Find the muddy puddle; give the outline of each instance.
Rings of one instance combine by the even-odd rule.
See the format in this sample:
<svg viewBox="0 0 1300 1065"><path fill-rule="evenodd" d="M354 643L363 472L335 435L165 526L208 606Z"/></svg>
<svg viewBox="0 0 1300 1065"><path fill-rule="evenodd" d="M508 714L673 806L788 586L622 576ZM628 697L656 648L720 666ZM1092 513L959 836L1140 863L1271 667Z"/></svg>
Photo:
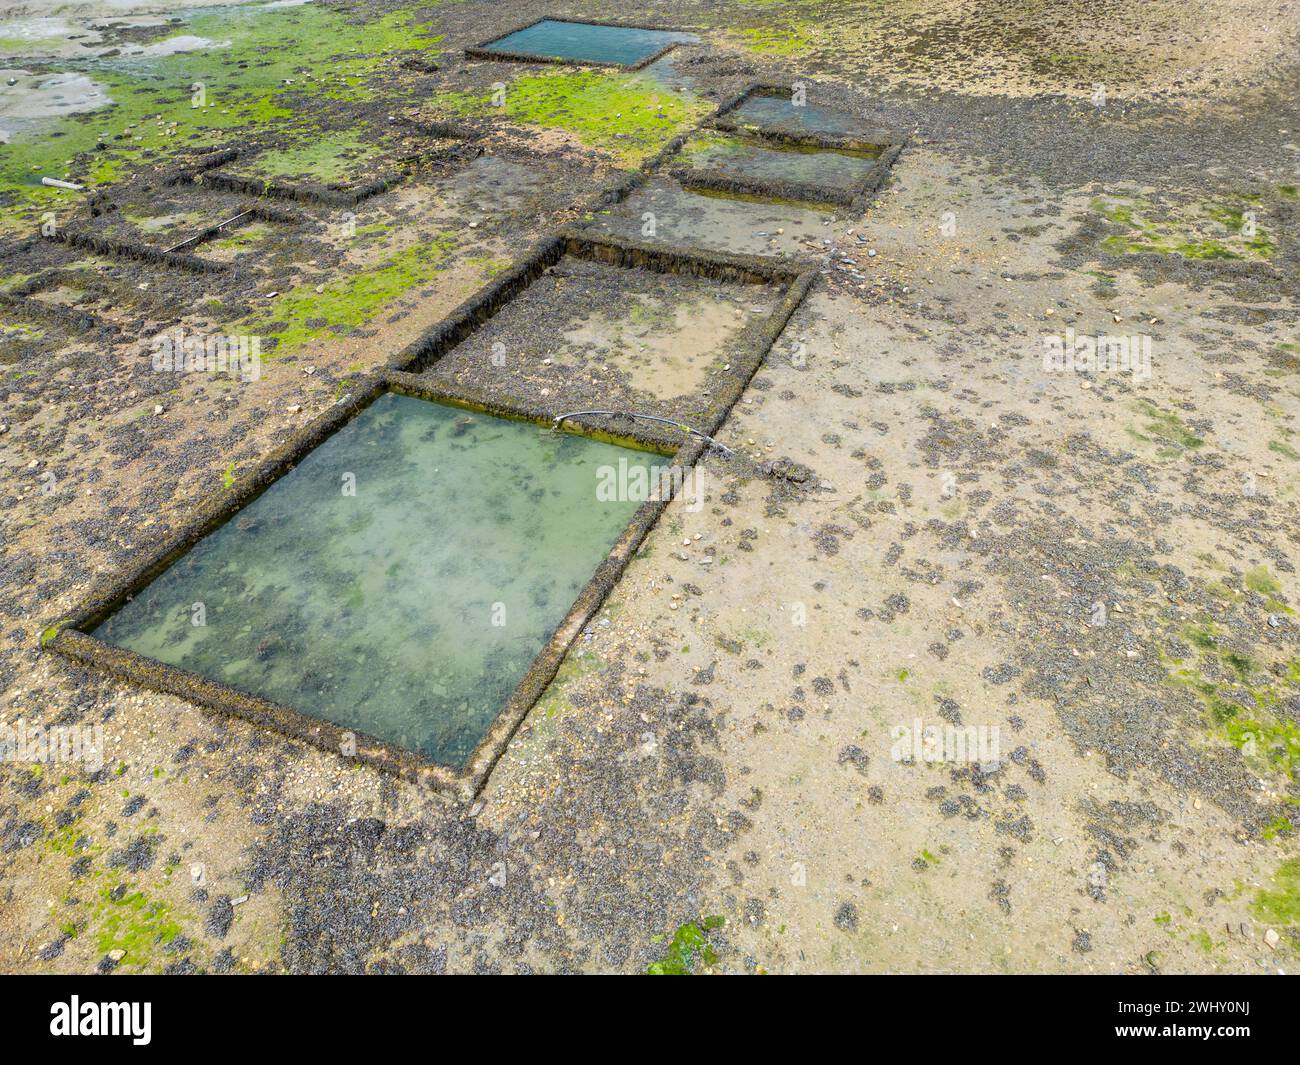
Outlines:
<svg viewBox="0 0 1300 1065"><path fill-rule="evenodd" d="M13 134L38 128L51 121L98 110L112 103L107 87L84 74L73 71L41 73L23 69L5 69L0 67L0 143L5 143Z"/></svg>
<svg viewBox="0 0 1300 1065"><path fill-rule="evenodd" d="M475 158L453 173L432 179L429 183L442 203L444 213L462 217L468 222L517 212L536 205L544 193L547 183L545 168L498 156L485 154Z"/></svg>
<svg viewBox="0 0 1300 1065"><path fill-rule="evenodd" d="M212 296L211 280L202 276L123 257L93 254L74 258L75 249L68 249L68 262L36 273L14 289L34 311L42 307L91 314L105 324L118 327L128 337L134 339L141 335L140 331L154 324L177 320L179 301L196 302ZM45 323L54 326L53 333L72 329L71 339L78 339L70 319ZM206 321L207 315L191 315L194 322Z"/></svg>

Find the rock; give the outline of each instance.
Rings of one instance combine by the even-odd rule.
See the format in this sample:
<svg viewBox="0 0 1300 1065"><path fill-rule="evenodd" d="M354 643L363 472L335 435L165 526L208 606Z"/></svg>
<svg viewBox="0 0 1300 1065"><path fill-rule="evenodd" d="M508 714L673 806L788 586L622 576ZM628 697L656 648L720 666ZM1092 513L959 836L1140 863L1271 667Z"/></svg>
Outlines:
<svg viewBox="0 0 1300 1065"><path fill-rule="evenodd" d="M219 895L212 903L207 914L205 924L205 933L218 939L224 938L233 923L234 915L234 908L229 895Z"/></svg>
<svg viewBox="0 0 1300 1065"><path fill-rule="evenodd" d="M1276 950L1277 946L1280 941L1279 933L1275 930L1270 928L1265 932L1264 939L1265 944L1272 950Z"/></svg>
<svg viewBox="0 0 1300 1065"><path fill-rule="evenodd" d="M367 850L373 850L377 845L388 827L384 821L376 818L362 818L348 825L348 834L356 845Z"/></svg>

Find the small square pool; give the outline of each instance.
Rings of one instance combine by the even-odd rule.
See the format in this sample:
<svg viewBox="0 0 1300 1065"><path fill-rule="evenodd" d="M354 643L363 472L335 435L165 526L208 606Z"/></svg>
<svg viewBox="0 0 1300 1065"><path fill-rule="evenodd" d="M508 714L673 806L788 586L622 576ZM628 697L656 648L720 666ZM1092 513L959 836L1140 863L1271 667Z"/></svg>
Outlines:
<svg viewBox="0 0 1300 1065"><path fill-rule="evenodd" d="M858 151L823 149L706 132L701 132L691 137L682 149L681 158L686 167L757 181L781 181L822 188L848 195L861 187L878 172L880 150Z"/></svg>
<svg viewBox="0 0 1300 1065"><path fill-rule="evenodd" d="M610 499L609 474L663 461L660 456L581 436L385 392L222 525L211 531L90 632L100 640L406 749L440 765L462 767L595 571L621 536L641 501Z"/></svg>
<svg viewBox="0 0 1300 1065"><path fill-rule="evenodd" d="M480 46L477 51L575 62L632 67L641 66L678 43L696 40L694 35L680 32L550 19L543 19L531 25Z"/></svg>
<svg viewBox="0 0 1300 1065"><path fill-rule="evenodd" d="M726 119L739 125L784 132L848 136L861 135L864 131L863 121L853 115L809 102L796 104L789 94L779 95L752 94L727 114Z"/></svg>

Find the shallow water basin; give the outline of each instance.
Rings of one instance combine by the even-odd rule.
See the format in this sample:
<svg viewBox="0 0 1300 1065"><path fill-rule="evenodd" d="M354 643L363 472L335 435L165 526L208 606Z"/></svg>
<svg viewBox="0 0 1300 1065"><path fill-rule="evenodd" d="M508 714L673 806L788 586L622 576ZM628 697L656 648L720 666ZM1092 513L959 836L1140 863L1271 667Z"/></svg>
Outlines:
<svg viewBox="0 0 1300 1065"><path fill-rule="evenodd" d="M410 750L444 766L462 766L638 508L639 500L612 500L599 487L611 470L663 462L658 456L575 435L385 392L223 525L212 531L91 631L98 639Z"/></svg>
<svg viewBox="0 0 1300 1065"><path fill-rule="evenodd" d="M538 22L481 46L483 51L622 66L637 66L676 43L697 39L693 35L679 32L544 19Z"/></svg>
<svg viewBox="0 0 1300 1065"><path fill-rule="evenodd" d="M791 95L754 95L748 97L738 106L726 114L726 120L742 126L751 125L759 128L792 133L802 133L846 137L864 134L863 121L850 113L836 110L811 102L796 103Z"/></svg>
<svg viewBox="0 0 1300 1065"><path fill-rule="evenodd" d="M855 151L823 149L793 145L776 146L751 138L702 133L691 138L682 150L681 161L691 169L711 172L751 181L779 181L849 193L864 185L877 172L879 151Z"/></svg>

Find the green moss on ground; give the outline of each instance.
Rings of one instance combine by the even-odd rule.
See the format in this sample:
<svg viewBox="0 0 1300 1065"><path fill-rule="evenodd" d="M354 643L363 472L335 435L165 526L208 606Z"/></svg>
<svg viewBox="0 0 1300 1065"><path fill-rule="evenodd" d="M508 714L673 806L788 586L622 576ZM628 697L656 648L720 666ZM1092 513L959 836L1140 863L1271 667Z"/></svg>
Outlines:
<svg viewBox="0 0 1300 1065"><path fill-rule="evenodd" d="M782 28L758 27L735 31L741 42L748 50L760 54L786 57L804 55L813 49L815 28L812 23L800 20L783 20Z"/></svg>
<svg viewBox="0 0 1300 1065"><path fill-rule="evenodd" d="M101 892L94 914L97 927L97 949L102 955L114 950L124 950L124 962L143 968L149 965L157 951L181 933L181 927L173 917L171 907L164 902L152 899L142 891L126 892L116 899L112 890L106 889Z"/></svg>
<svg viewBox="0 0 1300 1065"><path fill-rule="evenodd" d="M700 923L690 922L681 925L676 931L663 958L647 967L647 975L689 975L717 963L718 957L706 934L707 931L722 927L725 923L725 918L717 916L703 918Z"/></svg>
<svg viewBox="0 0 1300 1065"><path fill-rule="evenodd" d="M400 98L414 78L391 68L394 60L414 52L433 52L441 38L422 28L408 12L394 12L366 22L338 8L311 4L269 10L260 6L206 8L178 14L174 35L191 35L230 45L145 60L128 55L66 62L68 69L88 75L112 103L93 111L40 122L16 134L0 148L0 234L32 232L44 211L62 211L79 204L82 194L41 186L41 176L67 178L95 186L121 180L143 161L157 164L217 143L236 130L247 138L271 137L308 148L347 114L322 105L323 100L347 103ZM194 107L196 83L203 85L203 105Z"/></svg>
<svg viewBox="0 0 1300 1065"><path fill-rule="evenodd" d="M1175 216L1142 197L1105 194L1092 200L1090 209L1121 230L1101 238L1100 247L1112 254L1171 254L1194 260L1256 260L1272 258L1277 252L1276 244L1262 224L1263 205L1252 202L1259 197L1238 197L1208 202L1187 210L1188 217ZM1247 211L1255 212L1253 232L1248 230Z"/></svg>
<svg viewBox="0 0 1300 1065"><path fill-rule="evenodd" d="M690 93L672 92L648 74L604 71L562 71L519 77L506 85L503 105L494 107L492 91L445 94L434 106L450 114L468 117L501 116L512 121L570 131L587 147L608 152L622 165L632 166L660 149L669 140L703 117L711 109L709 103Z"/></svg>
<svg viewBox="0 0 1300 1065"><path fill-rule="evenodd" d="M1132 433L1136 439L1147 441L1153 438L1174 446L1176 450L1161 452L1161 457L1172 457L1186 450L1195 450L1203 446L1204 440L1191 431L1178 415L1162 410L1150 401L1142 400L1136 404L1138 410L1150 420L1144 426L1145 433Z"/></svg>
<svg viewBox="0 0 1300 1065"><path fill-rule="evenodd" d="M231 169L269 179L307 180L326 185L354 182L367 175L367 165L383 153L382 143L358 131L337 131L308 140L293 147L269 150Z"/></svg>
<svg viewBox="0 0 1300 1065"><path fill-rule="evenodd" d="M1271 925L1293 926L1300 925L1300 859L1291 859L1282 863L1272 878L1276 888L1259 890L1251 905L1252 912L1262 921Z"/></svg>
<svg viewBox="0 0 1300 1065"><path fill-rule="evenodd" d="M1280 598L1282 591L1281 585L1272 575L1267 566L1258 566L1245 573L1243 583L1245 587L1261 596L1265 601L1267 609L1273 613L1285 613L1289 614L1293 612Z"/></svg>
<svg viewBox="0 0 1300 1065"><path fill-rule="evenodd" d="M1227 646L1218 628L1211 621L1185 625L1179 634L1196 650L1196 660L1166 659L1167 682L1191 692L1204 708L1207 726L1212 734L1238 748L1251 766L1260 774L1279 774L1294 783L1300 763L1300 726L1285 714L1285 706L1300 690L1300 659L1286 664L1286 669L1270 671L1249 656ZM1288 824L1275 823L1272 836L1290 830Z"/></svg>
<svg viewBox="0 0 1300 1065"><path fill-rule="evenodd" d="M242 326L246 332L275 340L275 348L263 352L274 359L326 334L346 332L368 324L405 293L432 280L445 268L459 238L452 235L440 235L407 248L375 267L355 272L326 284L320 292L306 287L293 290L276 298L274 306L244 320Z"/></svg>

